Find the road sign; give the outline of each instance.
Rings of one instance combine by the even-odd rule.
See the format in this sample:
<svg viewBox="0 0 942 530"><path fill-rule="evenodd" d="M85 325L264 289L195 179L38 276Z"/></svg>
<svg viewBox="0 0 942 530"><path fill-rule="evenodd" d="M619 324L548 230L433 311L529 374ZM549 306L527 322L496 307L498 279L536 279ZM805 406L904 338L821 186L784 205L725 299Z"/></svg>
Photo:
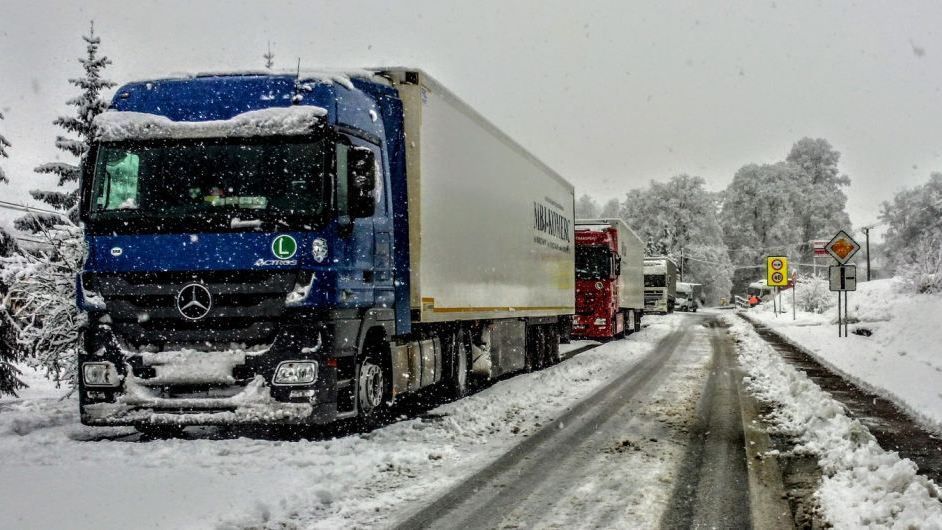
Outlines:
<svg viewBox="0 0 942 530"><path fill-rule="evenodd" d="M856 266L852 265L846 265L844 266L832 266L829 268L830 276L830 290L839 292L846 291L856 291Z"/></svg>
<svg viewBox="0 0 942 530"><path fill-rule="evenodd" d="M767 283L769 286L780 287L788 286L788 258L783 256L769 256L767 259Z"/></svg>
<svg viewBox="0 0 942 530"><path fill-rule="evenodd" d="M828 240L812 240L813 256L816 257L825 257L829 255L829 254L825 247L828 243Z"/></svg>
<svg viewBox="0 0 942 530"><path fill-rule="evenodd" d="M849 236L845 231L841 230L831 240L825 247L827 252L842 265L847 263L854 254L860 249L860 245Z"/></svg>

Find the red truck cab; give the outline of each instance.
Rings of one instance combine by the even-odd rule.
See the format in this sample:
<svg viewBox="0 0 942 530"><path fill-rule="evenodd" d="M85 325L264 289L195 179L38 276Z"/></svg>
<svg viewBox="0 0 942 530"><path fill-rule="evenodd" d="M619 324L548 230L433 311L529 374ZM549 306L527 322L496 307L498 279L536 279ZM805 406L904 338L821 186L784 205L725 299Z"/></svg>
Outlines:
<svg viewBox="0 0 942 530"><path fill-rule="evenodd" d="M639 238L620 220L577 220L575 229L576 271L576 313L574 317L572 334L574 338L606 340L639 330L641 314L643 310L643 258Z"/></svg>

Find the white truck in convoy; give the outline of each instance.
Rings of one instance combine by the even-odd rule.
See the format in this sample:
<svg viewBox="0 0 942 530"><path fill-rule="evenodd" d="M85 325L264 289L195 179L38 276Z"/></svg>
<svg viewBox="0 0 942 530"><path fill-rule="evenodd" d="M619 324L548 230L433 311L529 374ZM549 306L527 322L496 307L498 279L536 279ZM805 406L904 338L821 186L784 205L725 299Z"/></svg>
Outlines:
<svg viewBox="0 0 942 530"><path fill-rule="evenodd" d="M683 311L696 312L702 303L703 294L702 293L702 284L686 282L677 282L676 287L676 310Z"/></svg>
<svg viewBox="0 0 942 530"><path fill-rule="evenodd" d="M666 257L650 257L644 259L644 296L645 312L666 314L674 311L676 300L677 266L672 260Z"/></svg>

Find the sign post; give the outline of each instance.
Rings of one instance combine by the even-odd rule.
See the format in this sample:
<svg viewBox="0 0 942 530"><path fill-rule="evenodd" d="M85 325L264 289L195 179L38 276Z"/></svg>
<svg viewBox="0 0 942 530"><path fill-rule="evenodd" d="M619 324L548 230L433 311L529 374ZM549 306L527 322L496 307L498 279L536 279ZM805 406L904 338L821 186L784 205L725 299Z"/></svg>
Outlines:
<svg viewBox="0 0 942 530"><path fill-rule="evenodd" d="M792 299L793 317L793 321L796 320L796 293L797 289L798 277L797 271L793 271L792 276Z"/></svg>
<svg viewBox="0 0 942 530"><path fill-rule="evenodd" d="M845 231L841 229L824 248L837 262L838 266L831 266L829 270L830 282L830 290L838 294L838 326L839 336L848 337L848 311L849 307L847 291L856 290L856 266L846 264L860 249L860 245L849 236ZM843 305L841 298L843 293Z"/></svg>

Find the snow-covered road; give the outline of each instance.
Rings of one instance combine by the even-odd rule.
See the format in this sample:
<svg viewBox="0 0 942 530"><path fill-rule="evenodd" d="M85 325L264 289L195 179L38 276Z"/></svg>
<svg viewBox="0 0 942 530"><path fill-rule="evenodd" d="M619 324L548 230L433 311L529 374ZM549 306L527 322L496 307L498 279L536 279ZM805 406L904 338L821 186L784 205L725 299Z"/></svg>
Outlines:
<svg viewBox="0 0 942 530"><path fill-rule="evenodd" d="M710 330L703 325L709 319L692 315L680 318L683 326L660 342L653 352L504 455L445 494L400 522L399 528L612 528L619 527L650 528L657 525L676 484L677 464L685 452L700 392L707 377L711 351ZM741 478L745 481L744 457ZM741 434L738 447L742 451Z"/></svg>
<svg viewBox="0 0 942 530"><path fill-rule="evenodd" d="M125 528L130 520L136 528L278 527L325 528L390 525L486 466L601 387L623 376L650 353L662 338L691 323L685 315L654 318L642 333L588 351L546 370L504 380L468 398L374 431L330 440L298 441L221 437L209 431L192 439L142 441L127 430L93 430L78 425L75 400L57 400L57 393L39 382L20 399L0 401L0 528ZM612 445L612 458L630 453L631 481L657 493L633 496L627 509L641 520L656 521L670 488L670 477L681 449L664 440L654 448L651 441L627 434L625 446ZM647 422L678 420L685 397L697 389L695 356L688 359L690 374L670 380L660 394L648 395Z"/></svg>

